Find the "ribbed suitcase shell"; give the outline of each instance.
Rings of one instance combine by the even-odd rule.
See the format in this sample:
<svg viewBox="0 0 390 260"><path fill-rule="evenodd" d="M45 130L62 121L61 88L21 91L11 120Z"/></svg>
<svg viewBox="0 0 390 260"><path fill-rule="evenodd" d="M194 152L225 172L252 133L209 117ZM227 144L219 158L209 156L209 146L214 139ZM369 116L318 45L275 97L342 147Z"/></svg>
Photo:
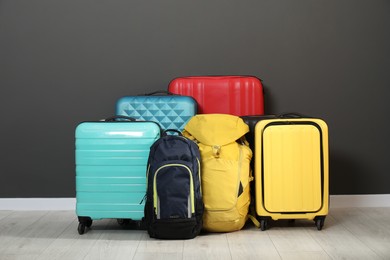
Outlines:
<svg viewBox="0 0 390 260"><path fill-rule="evenodd" d="M75 143L76 149L75 153L76 167L76 212L78 217L89 217L93 219L113 218L124 219L141 220L144 215L144 203L141 202L146 193L146 171L150 146L160 137L160 127L155 122L130 122L120 121L118 122L84 122L78 125L75 132L76 139Z"/></svg>
<svg viewBox="0 0 390 260"><path fill-rule="evenodd" d="M275 220L282 219L307 219L311 220L318 216L324 217L328 214L329 181L328 172L328 129L326 124L322 119L304 118L298 119L267 119L258 122L255 127L255 185L256 211L259 217L270 217Z"/></svg>
<svg viewBox="0 0 390 260"><path fill-rule="evenodd" d="M188 77L181 77L173 79L170 83L168 87L169 92L182 95L191 96L198 102L198 114L208 114L215 113L230 114L238 116L249 115L260 115L264 113L263 92L263 87L261 82L257 77L249 76L192 76Z"/></svg>
<svg viewBox="0 0 390 260"><path fill-rule="evenodd" d="M146 95L144 96L125 96L120 98L116 103L116 114L119 115L127 116L142 120L150 121L154 121L160 124L161 128L164 130L169 129L173 129L181 131L183 130L185 125L189 120L193 116L197 113L197 106L196 102L192 97L175 95Z"/></svg>

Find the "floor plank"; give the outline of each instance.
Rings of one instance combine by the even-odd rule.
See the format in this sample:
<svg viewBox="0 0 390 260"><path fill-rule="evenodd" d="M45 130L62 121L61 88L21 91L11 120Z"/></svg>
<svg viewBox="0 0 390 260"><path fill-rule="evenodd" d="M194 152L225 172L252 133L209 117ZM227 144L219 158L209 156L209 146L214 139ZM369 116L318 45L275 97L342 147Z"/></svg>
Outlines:
<svg viewBox="0 0 390 260"><path fill-rule="evenodd" d="M386 208L378 209L379 208L367 209L351 208L349 209L340 209L334 210L333 214L334 218L350 232L368 247L372 249L375 253L383 258L389 258L390 254L390 209Z"/></svg>
<svg viewBox="0 0 390 260"><path fill-rule="evenodd" d="M17 257L20 259L24 259L23 255L25 255L25 260L30 254L30 258L34 256L33 252L29 252L31 249L30 245L32 241L31 242L31 238L36 230L35 226L48 212L44 211L28 212L23 212L15 211L0 220L0 254L2 259L12 259ZM43 250L36 245L37 249Z"/></svg>
<svg viewBox="0 0 390 260"><path fill-rule="evenodd" d="M0 211L0 222L1 220L2 219L12 214L14 212L10 210L5 211L4 209L4 211Z"/></svg>
<svg viewBox="0 0 390 260"><path fill-rule="evenodd" d="M315 226L313 221L303 220L296 220L292 222L287 220L281 220L277 221L271 221L269 229L264 232L267 232L272 242L282 259L331 259L322 248L320 244L313 239L310 234L311 231L319 232Z"/></svg>
<svg viewBox="0 0 390 260"><path fill-rule="evenodd" d="M264 232L249 224L240 231L227 233L203 233L195 238L188 240L162 240L150 238L145 230L135 230L130 227L119 226L116 220L108 219L94 221L91 229L87 229L85 234L79 235L77 231L78 222L74 211L0 211L0 260L34 259L43 260L61 259L65 260L92 259L112 259L116 260L127 259L225 259L281 259L285 260L306 259L390 259L390 208L338 208L331 210L326 219L324 229L319 232L312 221L298 220L294 222L282 221L270 222L269 228Z"/></svg>
<svg viewBox="0 0 390 260"><path fill-rule="evenodd" d="M243 229L243 230L227 234L227 237L231 254L233 259L241 260L242 259L282 259L275 247L270 237L268 232L263 232L256 228L252 227L247 227Z"/></svg>
<svg viewBox="0 0 390 260"><path fill-rule="evenodd" d="M131 230L124 227L119 226L116 220L110 220L107 225L106 228L94 245L90 249L88 255L83 259L89 259L93 260L98 259L103 259L124 260L133 259L133 258L140 243L140 241L143 237L145 232L141 230Z"/></svg>
<svg viewBox="0 0 390 260"><path fill-rule="evenodd" d="M183 259L191 260L194 259L225 259L227 260L232 258L229 248L227 237L227 233L204 233L191 240L185 240L184 245Z"/></svg>
<svg viewBox="0 0 390 260"><path fill-rule="evenodd" d="M133 259L157 259L155 260L162 259L160 260L167 259L183 259L183 249L185 240L162 240L150 238L146 231L141 238L140 242L136 251Z"/></svg>
<svg viewBox="0 0 390 260"><path fill-rule="evenodd" d="M327 225L323 230L319 232L314 230L310 233L312 237L323 249L332 259L371 259L369 260L377 259L381 259L370 247L365 244L357 237L342 225L343 224L332 216L328 216L326 219Z"/></svg>

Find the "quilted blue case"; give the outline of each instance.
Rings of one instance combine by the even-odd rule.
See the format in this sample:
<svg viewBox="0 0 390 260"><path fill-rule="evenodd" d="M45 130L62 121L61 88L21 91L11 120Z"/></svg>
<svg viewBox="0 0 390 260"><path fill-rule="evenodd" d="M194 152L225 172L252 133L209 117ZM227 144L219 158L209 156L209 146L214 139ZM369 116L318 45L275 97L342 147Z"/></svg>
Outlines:
<svg viewBox="0 0 390 260"><path fill-rule="evenodd" d="M165 95L153 95L154 93L136 96L125 96L119 99L116 103L116 114L126 116L142 120L158 122L163 130L172 129L182 131L187 123L197 112L197 103L192 97L188 96L172 95L173 94Z"/></svg>
<svg viewBox="0 0 390 260"><path fill-rule="evenodd" d="M79 234L84 233L85 228L91 225L93 220L108 218L121 219L131 219L135 221L141 220L144 215L144 206L143 199L146 193L146 182L147 162L151 145L160 137L160 126L154 122L132 121L121 121L109 122L103 121L79 123L75 131L75 151L76 173L76 213L79 218Z"/></svg>

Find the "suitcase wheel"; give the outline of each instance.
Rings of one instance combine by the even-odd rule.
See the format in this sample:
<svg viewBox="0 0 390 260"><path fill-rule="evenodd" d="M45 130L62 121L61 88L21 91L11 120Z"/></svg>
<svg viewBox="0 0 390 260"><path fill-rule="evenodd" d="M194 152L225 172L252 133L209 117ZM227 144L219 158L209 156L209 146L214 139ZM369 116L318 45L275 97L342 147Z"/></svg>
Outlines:
<svg viewBox="0 0 390 260"><path fill-rule="evenodd" d="M130 224L130 220L128 219L117 219L117 223L121 226L125 226Z"/></svg>
<svg viewBox="0 0 390 260"><path fill-rule="evenodd" d="M322 230L323 224L324 226L325 217L323 216L317 216L319 217L315 217L314 222L315 220L315 224L318 230Z"/></svg>
<svg viewBox="0 0 390 260"><path fill-rule="evenodd" d="M265 231L267 229L268 225L268 221L265 219L261 219L260 222L260 227L261 231Z"/></svg>
<svg viewBox="0 0 390 260"><path fill-rule="evenodd" d="M86 225L83 223L79 223L78 228L78 233L81 235L85 233L85 229Z"/></svg>
<svg viewBox="0 0 390 260"><path fill-rule="evenodd" d="M86 226L88 228L92 227L91 226L93 221L92 220L90 217L77 217L79 218L78 233L81 235L85 233Z"/></svg>

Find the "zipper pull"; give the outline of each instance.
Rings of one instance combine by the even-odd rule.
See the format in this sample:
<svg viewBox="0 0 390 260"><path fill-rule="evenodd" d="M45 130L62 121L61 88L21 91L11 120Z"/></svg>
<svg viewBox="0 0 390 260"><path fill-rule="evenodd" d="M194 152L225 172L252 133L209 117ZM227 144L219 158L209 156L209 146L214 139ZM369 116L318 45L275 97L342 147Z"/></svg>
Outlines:
<svg viewBox="0 0 390 260"><path fill-rule="evenodd" d="M220 154L221 146L217 145L213 145L212 148L213 156L217 158L221 157L220 156Z"/></svg>

